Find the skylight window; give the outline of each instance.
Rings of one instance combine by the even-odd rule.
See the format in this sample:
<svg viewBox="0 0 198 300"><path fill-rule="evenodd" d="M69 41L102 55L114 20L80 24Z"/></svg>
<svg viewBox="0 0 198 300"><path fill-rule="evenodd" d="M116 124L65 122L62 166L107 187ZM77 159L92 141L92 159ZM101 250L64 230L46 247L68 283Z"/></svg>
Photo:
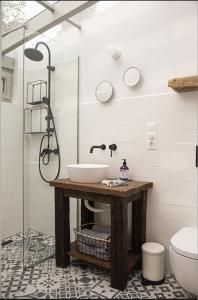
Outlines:
<svg viewBox="0 0 198 300"><path fill-rule="evenodd" d="M46 8L39 4L39 1L2 1L3 24L3 29L1 30L5 33L18 27L37 15L46 9ZM99 13L104 11L108 9L116 4L121 1L98 1L96 4L86 9L69 20L76 22L79 25L93 17ZM59 1L45 1L52 5L53 5Z"/></svg>
<svg viewBox="0 0 198 300"><path fill-rule="evenodd" d="M120 2L121 1L98 1L96 4L88 8L71 18L71 20L77 22L78 24L82 24L93 17L99 13L100 13L110 8Z"/></svg>
<svg viewBox="0 0 198 300"><path fill-rule="evenodd" d="M36 1L2 1L3 22L3 33L7 32L18 27L26 22L46 9ZM50 3L48 4L54 5L54 4L59 1L46 1Z"/></svg>

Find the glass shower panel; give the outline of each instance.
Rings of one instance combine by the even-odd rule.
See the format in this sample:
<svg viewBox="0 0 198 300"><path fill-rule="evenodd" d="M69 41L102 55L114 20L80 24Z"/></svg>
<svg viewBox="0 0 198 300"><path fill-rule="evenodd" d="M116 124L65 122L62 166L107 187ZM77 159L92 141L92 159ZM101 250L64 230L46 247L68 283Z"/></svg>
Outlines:
<svg viewBox="0 0 198 300"><path fill-rule="evenodd" d="M2 205L1 200L0 201L0 298L2 298L1 290L1 286L2 282L1 281L1 253L2 247L1 243L2 237L1 238L2 232ZM0 56L0 126L1 124L1 107L2 93L3 89L2 70L2 56ZM0 27L0 53L1 53L2 49L2 30ZM2 26L2 17L1 12L2 14L1 8L2 10L1 4L0 2L0 26L1 28ZM0 199L1 199L1 173L0 175ZM1 165L1 150L0 152L0 167ZM0 148L1 146L1 132L0 134ZM1 129L1 125L0 127Z"/></svg>
<svg viewBox="0 0 198 300"><path fill-rule="evenodd" d="M0 196L1 206L1 219L0 228L2 239L1 249L2 251L1 260L2 274L1 279L2 291L4 292L7 288L8 274L14 270L23 268L23 46L21 46L3 56L2 63L2 75L6 83L4 92L2 96L0 121L1 137L0 149L1 157L1 166L0 170L1 184ZM23 39L23 34L21 34L21 39Z"/></svg>
<svg viewBox="0 0 198 300"><path fill-rule="evenodd" d="M39 35L26 29L26 39L32 34L36 37L25 44L24 55L24 262L26 267L33 265L53 256L55 252L55 225L54 202L54 188L50 186L49 181L57 178L67 178L66 164L77 163L77 141L78 113L78 70L79 60L78 53L61 42L57 38L50 38L47 31L45 34ZM77 201L71 204L70 215L73 229L77 225ZM74 239L73 231L71 227L71 235Z"/></svg>

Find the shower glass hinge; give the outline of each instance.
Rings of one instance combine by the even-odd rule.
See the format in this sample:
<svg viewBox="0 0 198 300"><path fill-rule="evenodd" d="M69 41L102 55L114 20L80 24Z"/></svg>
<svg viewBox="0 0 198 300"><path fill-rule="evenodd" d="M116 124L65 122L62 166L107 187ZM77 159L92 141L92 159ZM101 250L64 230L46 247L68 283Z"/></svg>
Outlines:
<svg viewBox="0 0 198 300"><path fill-rule="evenodd" d="M196 146L196 167L198 167L198 146Z"/></svg>

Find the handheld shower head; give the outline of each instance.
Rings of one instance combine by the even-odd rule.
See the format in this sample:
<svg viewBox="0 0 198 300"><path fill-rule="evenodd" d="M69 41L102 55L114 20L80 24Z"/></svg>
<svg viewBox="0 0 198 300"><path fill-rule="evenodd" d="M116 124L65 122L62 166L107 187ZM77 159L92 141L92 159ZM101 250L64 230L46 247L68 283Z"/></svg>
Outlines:
<svg viewBox="0 0 198 300"><path fill-rule="evenodd" d="M24 51L25 56L31 60L36 61L40 61L44 58L43 57L42 51L41 53L38 49L34 48L26 48Z"/></svg>

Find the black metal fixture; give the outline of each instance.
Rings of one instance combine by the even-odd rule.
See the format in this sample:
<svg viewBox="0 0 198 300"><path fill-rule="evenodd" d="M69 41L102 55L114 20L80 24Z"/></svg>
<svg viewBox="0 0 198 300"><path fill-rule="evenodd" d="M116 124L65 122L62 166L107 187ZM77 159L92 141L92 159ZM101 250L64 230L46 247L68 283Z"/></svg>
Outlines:
<svg viewBox="0 0 198 300"><path fill-rule="evenodd" d="M44 58L42 52L37 49L39 45L44 45L46 48L48 52L48 63L47 67L48 73L48 92L47 97L42 97L42 102L47 105L47 115L45 119L46 119L47 123L46 134L42 137L40 145L39 158L39 170L41 178L46 182L50 182L49 181L45 179L42 173L41 168L41 158L42 160L43 165L48 165L50 161L50 156L52 153L56 155L58 155L58 169L57 174L55 178L56 180L59 176L60 170L60 151L59 146L56 129L53 114L51 108L50 102L51 98L51 71L55 71L55 67L51 65L51 53L49 48L47 44L41 41L36 44L35 48L26 48L24 51L25 56L31 60L36 61L40 61ZM54 132L56 143L56 148L54 149L50 149L50 139L52 136ZM47 138L47 147L43 149L43 143L46 138ZM52 123L52 128L51 125L51 121Z"/></svg>
<svg viewBox="0 0 198 300"><path fill-rule="evenodd" d="M117 149L117 145L115 144L111 144L110 146L109 144L109 148L111 151L111 158L112 156L112 152L116 150Z"/></svg>
<svg viewBox="0 0 198 300"><path fill-rule="evenodd" d="M104 144L97 146L92 146L90 149L90 153L93 153L93 150L96 148L103 150L107 149L106 148L106 145Z"/></svg>

